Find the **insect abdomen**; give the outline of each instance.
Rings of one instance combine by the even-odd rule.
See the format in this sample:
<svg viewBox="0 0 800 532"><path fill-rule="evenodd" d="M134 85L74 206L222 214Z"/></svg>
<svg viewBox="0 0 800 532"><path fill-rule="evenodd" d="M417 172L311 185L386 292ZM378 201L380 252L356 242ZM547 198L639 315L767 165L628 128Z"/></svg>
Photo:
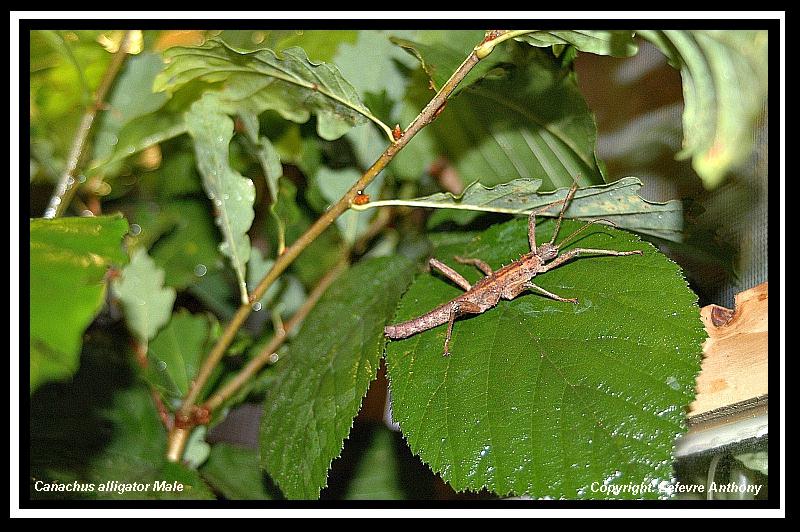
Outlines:
<svg viewBox="0 0 800 532"><path fill-rule="evenodd" d="M387 325L384 329L385 336L391 339L400 339L409 337L419 332L444 324L448 322L451 309L453 302L448 302L417 318L396 324L392 325Z"/></svg>

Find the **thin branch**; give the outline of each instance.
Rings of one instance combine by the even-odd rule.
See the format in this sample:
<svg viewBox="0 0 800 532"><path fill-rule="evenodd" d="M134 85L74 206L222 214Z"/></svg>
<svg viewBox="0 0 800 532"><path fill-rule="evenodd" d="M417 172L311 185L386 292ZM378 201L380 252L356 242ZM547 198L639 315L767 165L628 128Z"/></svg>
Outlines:
<svg viewBox="0 0 800 532"><path fill-rule="evenodd" d="M275 335L259 354L246 364L239 373L206 401L203 406L210 413L214 411L245 384L250 378L255 376L266 364L274 363L277 350L285 341L294 329L303 321L335 279L346 269L350 262L350 257L344 257L321 279L295 314L280 327L276 329ZM380 211L376 217L350 249L349 255L362 253L371 239L378 234L387 226L391 219L391 212L388 208Z"/></svg>
<svg viewBox="0 0 800 532"><path fill-rule="evenodd" d="M203 404L211 413L216 409L243 386L250 378L255 376L266 364L274 362L274 355L278 349L285 341L293 330L302 322L334 280L345 270L349 262L347 259L343 259L321 279L300 307L290 319L285 322L282 328L278 330L267 345L252 359L227 383Z"/></svg>
<svg viewBox="0 0 800 532"><path fill-rule="evenodd" d="M128 54L129 43L133 32L128 29L123 36L119 49L114 55L95 93L94 98L86 110L79 124L67 161L66 167L56 186L43 216L46 220L58 217L64 213L78 187L78 181L75 176L79 164L86 150L94 121L98 110L102 108L105 98Z"/></svg>
<svg viewBox="0 0 800 532"><path fill-rule="evenodd" d="M348 210L359 192L364 190L421 129L432 123L457 86L488 52L479 57L474 49L402 134L399 139L390 144L378 159L344 195L341 199L334 204L291 245L277 259L272 268L249 296L250 303L241 305L204 361L176 416L176 425L190 422L195 403L201 391L238 331L252 311L252 303L260 300L266 291L298 256L307 247L341 215ZM168 455L168 459L177 460L183 450L171 433ZM487 38L475 47L483 46L487 39L496 38L487 34ZM175 431L175 438L186 438Z"/></svg>

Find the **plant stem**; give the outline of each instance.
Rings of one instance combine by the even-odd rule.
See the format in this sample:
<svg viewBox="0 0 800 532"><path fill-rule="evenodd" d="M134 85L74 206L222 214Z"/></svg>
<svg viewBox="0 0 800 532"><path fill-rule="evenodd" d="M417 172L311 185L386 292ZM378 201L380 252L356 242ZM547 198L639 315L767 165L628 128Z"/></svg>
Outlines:
<svg viewBox="0 0 800 532"><path fill-rule="evenodd" d="M274 355L295 327L299 325L313 308L327 289L333 282L348 266L350 262L350 257L345 256L320 280L301 306L289 320L284 323L281 329L277 329L275 335L259 354L240 370L238 374L210 397L203 405L209 412L213 412L226 400L230 397L265 365L274 362ZM362 253L371 239L387 226L392 217L389 209L381 210L362 236L351 246L349 256Z"/></svg>
<svg viewBox="0 0 800 532"><path fill-rule="evenodd" d="M259 354L248 362L233 379L229 381L219 390L210 397L203 405L212 412L231 396L252 377L254 377L263 366L274 361L273 355L284 342L295 327L304 320L330 285L347 266L349 262L345 257L321 279L300 307L290 319L285 322L283 328L278 330L268 344L261 350Z"/></svg>
<svg viewBox="0 0 800 532"><path fill-rule="evenodd" d="M252 311L252 303L260 300L266 291L298 256L309 245L342 214L348 210L356 196L383 171L397 153L404 148L417 133L435 120L437 114L458 85L485 55L479 58L474 49L396 141L389 145L378 159L344 195L341 199L334 204L277 258L273 266L250 295L248 304L241 305L204 361L176 416L176 420L185 422L191 419L192 410L200 392L238 331ZM181 437L175 430L170 436L168 459L178 461L183 447L177 447L180 452L175 452L177 443L171 440Z"/></svg>
<svg viewBox="0 0 800 532"><path fill-rule="evenodd" d="M129 43L133 32L129 30L124 34L119 48L112 58L95 93L93 100L87 108L80 122L68 156L66 167L57 184L44 213L43 218L52 219L63 214L77 190L79 183L75 176L79 164L86 150L96 114L102 107L106 96L128 54Z"/></svg>

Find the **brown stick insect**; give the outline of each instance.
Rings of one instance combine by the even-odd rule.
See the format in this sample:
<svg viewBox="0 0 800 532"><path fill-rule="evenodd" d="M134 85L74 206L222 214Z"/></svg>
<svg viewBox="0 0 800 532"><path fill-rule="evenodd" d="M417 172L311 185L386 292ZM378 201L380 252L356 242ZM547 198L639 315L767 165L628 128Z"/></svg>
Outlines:
<svg viewBox="0 0 800 532"><path fill-rule="evenodd" d="M564 199L552 203L530 214L528 222L528 237L531 251L510 264L495 271L485 262L477 258L453 257L457 262L475 266L486 275L473 286L464 277L450 267L434 258L429 259L429 265L463 289L465 293L419 317L383 328L385 336L391 339L402 339L443 324L448 323L444 346L444 357L449 355L449 345L455 319L465 315L482 313L497 305L500 299L512 300L528 289L536 291L543 295L562 302L578 303L577 298L564 298L539 287L531 281L536 275L551 270L580 255L608 255L615 256L642 255L642 250L618 251L602 249L577 248L559 255L559 248L593 223L603 222L614 225L606 220L593 220L571 234L558 245L554 245L566 208L577 190L577 185L573 185ZM562 205L551 240L538 246L535 239L536 215L559 203Z"/></svg>

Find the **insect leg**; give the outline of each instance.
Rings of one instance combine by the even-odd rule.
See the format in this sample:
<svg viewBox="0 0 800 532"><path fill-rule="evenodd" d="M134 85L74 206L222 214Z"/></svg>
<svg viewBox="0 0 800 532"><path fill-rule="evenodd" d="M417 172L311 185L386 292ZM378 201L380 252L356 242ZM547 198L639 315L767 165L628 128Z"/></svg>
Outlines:
<svg viewBox="0 0 800 532"><path fill-rule="evenodd" d="M466 258L458 256L454 256L453 259L462 264L472 265L476 267L481 270L484 274L488 276L493 274L492 268L485 262L479 259L475 258Z"/></svg>
<svg viewBox="0 0 800 532"><path fill-rule="evenodd" d="M531 282L528 282L523 285L525 289L531 289L536 291L555 300L565 302L570 302L576 304L578 303L578 298L563 298L555 294L550 292L543 288Z"/></svg>
<svg viewBox="0 0 800 532"><path fill-rule="evenodd" d="M642 251L638 250L628 251L618 251L601 249L577 248L564 253L560 255L547 264L543 266L539 273L545 272L555 268L568 261L581 255L598 255L617 256L642 255Z"/></svg>
<svg viewBox="0 0 800 532"><path fill-rule="evenodd" d="M457 272L445 264L434 258L430 258L429 265L440 272L450 280L466 291L471 290L471 284L462 276Z"/></svg>
<svg viewBox="0 0 800 532"><path fill-rule="evenodd" d="M464 314L477 313L481 312L480 307L472 302L461 302L455 301L451 308L448 322L448 326L445 339L443 356L450 356L449 345L451 339L454 322L456 318Z"/></svg>
<svg viewBox="0 0 800 532"><path fill-rule="evenodd" d="M530 212L528 223L528 232L529 242L530 248L532 252L536 252L537 247L536 246L535 230L536 226L536 211Z"/></svg>

